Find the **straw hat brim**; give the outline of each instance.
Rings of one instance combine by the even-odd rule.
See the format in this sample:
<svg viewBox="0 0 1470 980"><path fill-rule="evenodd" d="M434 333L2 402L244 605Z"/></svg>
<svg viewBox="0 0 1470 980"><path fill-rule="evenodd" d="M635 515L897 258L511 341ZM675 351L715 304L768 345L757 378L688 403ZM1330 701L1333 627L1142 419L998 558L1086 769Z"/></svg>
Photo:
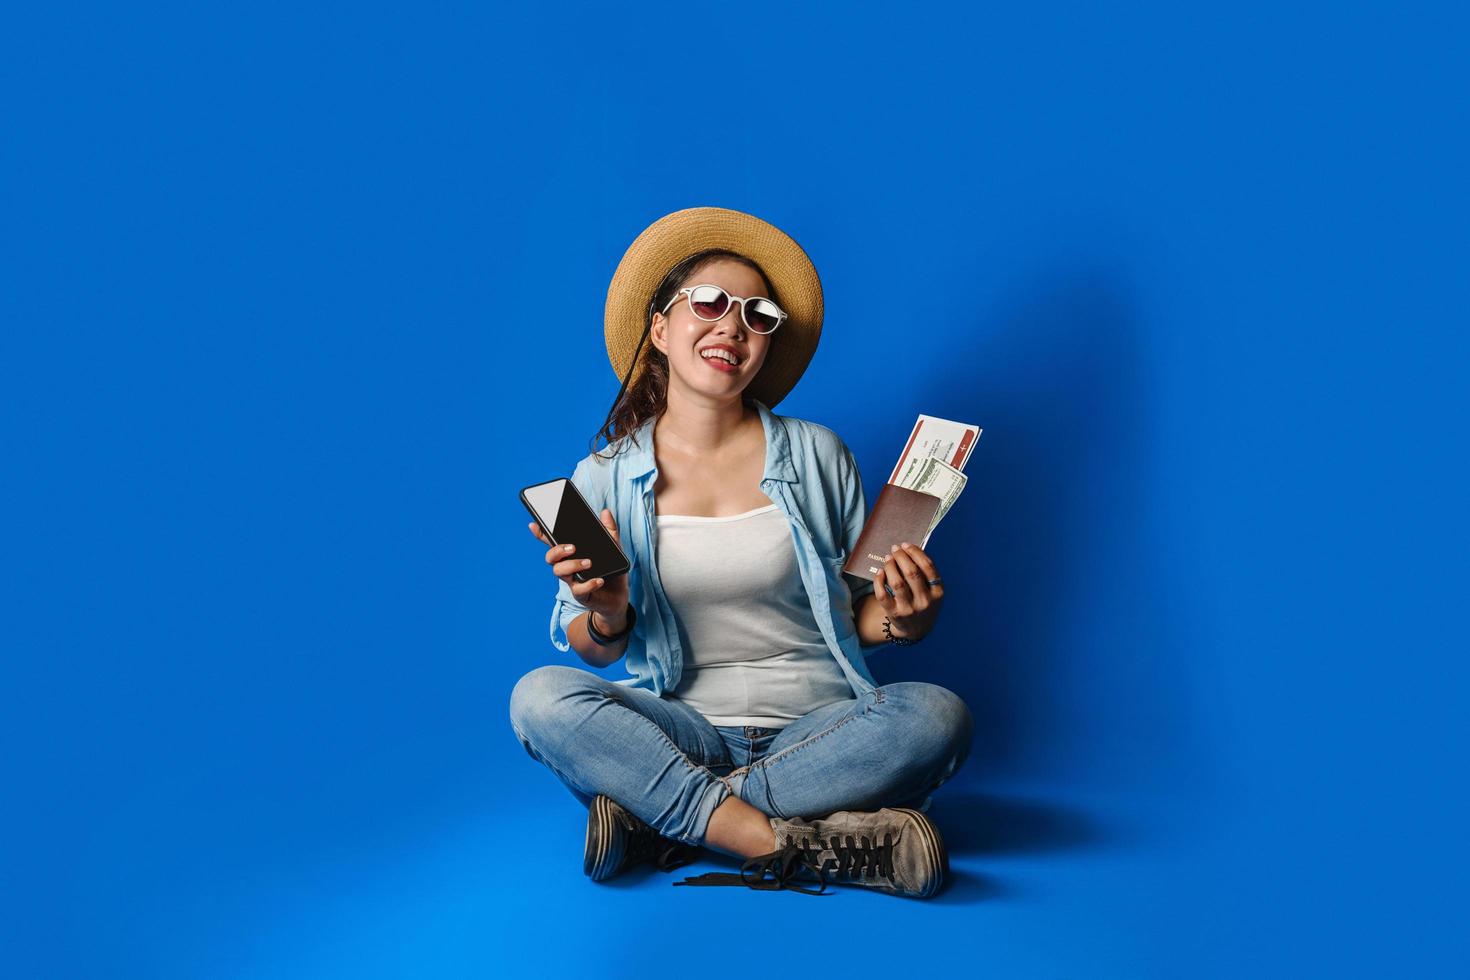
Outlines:
<svg viewBox="0 0 1470 980"><path fill-rule="evenodd" d="M789 315L774 335L761 369L743 393L772 408L795 386L813 356L821 333L823 310L821 283L813 262L792 237L759 217L718 207L698 207L672 212L647 227L627 249L609 284L605 313L605 338L610 364L620 381L627 372L643 332L654 293L671 268L687 256L708 248L726 248L751 258L761 266L771 283L774 301ZM643 372L644 360L641 355L638 369L629 380L629 388Z"/></svg>

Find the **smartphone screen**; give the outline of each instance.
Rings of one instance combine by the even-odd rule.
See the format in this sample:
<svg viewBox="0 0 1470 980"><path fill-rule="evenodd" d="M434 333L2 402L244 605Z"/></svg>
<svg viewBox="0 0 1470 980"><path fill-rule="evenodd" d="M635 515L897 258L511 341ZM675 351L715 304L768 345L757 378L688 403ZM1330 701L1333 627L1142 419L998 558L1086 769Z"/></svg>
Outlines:
<svg viewBox="0 0 1470 980"><path fill-rule="evenodd" d="M524 488L520 493L521 500L555 545L572 544L576 549L571 557L591 559L592 565L572 574L580 583L593 578L608 578L628 572L629 563L618 543L591 508L575 485L569 479L562 478Z"/></svg>

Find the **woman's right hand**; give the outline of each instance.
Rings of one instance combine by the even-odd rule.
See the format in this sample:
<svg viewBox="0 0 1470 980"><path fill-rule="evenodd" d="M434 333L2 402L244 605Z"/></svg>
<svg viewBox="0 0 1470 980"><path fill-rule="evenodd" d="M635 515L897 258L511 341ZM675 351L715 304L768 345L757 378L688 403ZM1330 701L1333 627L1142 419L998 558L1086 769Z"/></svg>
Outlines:
<svg viewBox="0 0 1470 980"><path fill-rule="evenodd" d="M580 583L572 575L584 568L586 560L577 557L574 544L553 545L545 536L537 522L529 523L529 530L536 538L549 546L546 559L556 577L568 585L574 597L585 606L599 614L599 629L616 625L620 627L626 623L626 614L629 603L628 574L617 575L608 580L596 578ZM604 507L600 515L601 520L614 539L618 539L617 525L610 510Z"/></svg>

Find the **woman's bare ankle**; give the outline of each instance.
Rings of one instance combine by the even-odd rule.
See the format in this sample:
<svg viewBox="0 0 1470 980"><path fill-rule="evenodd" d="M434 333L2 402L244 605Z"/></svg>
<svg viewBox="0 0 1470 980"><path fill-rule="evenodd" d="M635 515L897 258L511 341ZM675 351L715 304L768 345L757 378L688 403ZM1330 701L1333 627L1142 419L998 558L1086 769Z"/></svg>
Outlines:
<svg viewBox="0 0 1470 980"><path fill-rule="evenodd" d="M770 853L776 849L776 838L768 818L764 813L734 795L724 799L711 816L703 843L706 846L733 856L748 858Z"/></svg>

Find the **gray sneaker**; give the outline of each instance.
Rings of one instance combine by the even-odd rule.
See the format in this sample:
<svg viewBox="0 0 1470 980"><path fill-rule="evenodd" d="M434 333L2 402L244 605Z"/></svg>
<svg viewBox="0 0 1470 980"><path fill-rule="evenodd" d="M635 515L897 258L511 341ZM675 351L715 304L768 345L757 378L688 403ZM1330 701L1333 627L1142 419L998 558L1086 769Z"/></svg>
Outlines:
<svg viewBox="0 0 1470 980"><path fill-rule="evenodd" d="M584 873L594 881L604 881L639 863L649 861L661 871L670 871L690 863L699 858L697 848L663 836L612 799L603 795L596 795L590 807L584 849Z"/></svg>
<svg viewBox="0 0 1470 980"><path fill-rule="evenodd" d="M936 827L921 811L905 808L884 808L874 812L840 811L816 820L769 818L779 846L776 851L746 860L739 874L715 872L684 879L674 885L739 885L768 890L790 889L816 895L824 892L828 881L866 886L908 897L929 898L939 890L949 870L947 852ZM821 882L816 890L795 883L802 878ZM747 878L747 871L757 871L757 877Z"/></svg>

